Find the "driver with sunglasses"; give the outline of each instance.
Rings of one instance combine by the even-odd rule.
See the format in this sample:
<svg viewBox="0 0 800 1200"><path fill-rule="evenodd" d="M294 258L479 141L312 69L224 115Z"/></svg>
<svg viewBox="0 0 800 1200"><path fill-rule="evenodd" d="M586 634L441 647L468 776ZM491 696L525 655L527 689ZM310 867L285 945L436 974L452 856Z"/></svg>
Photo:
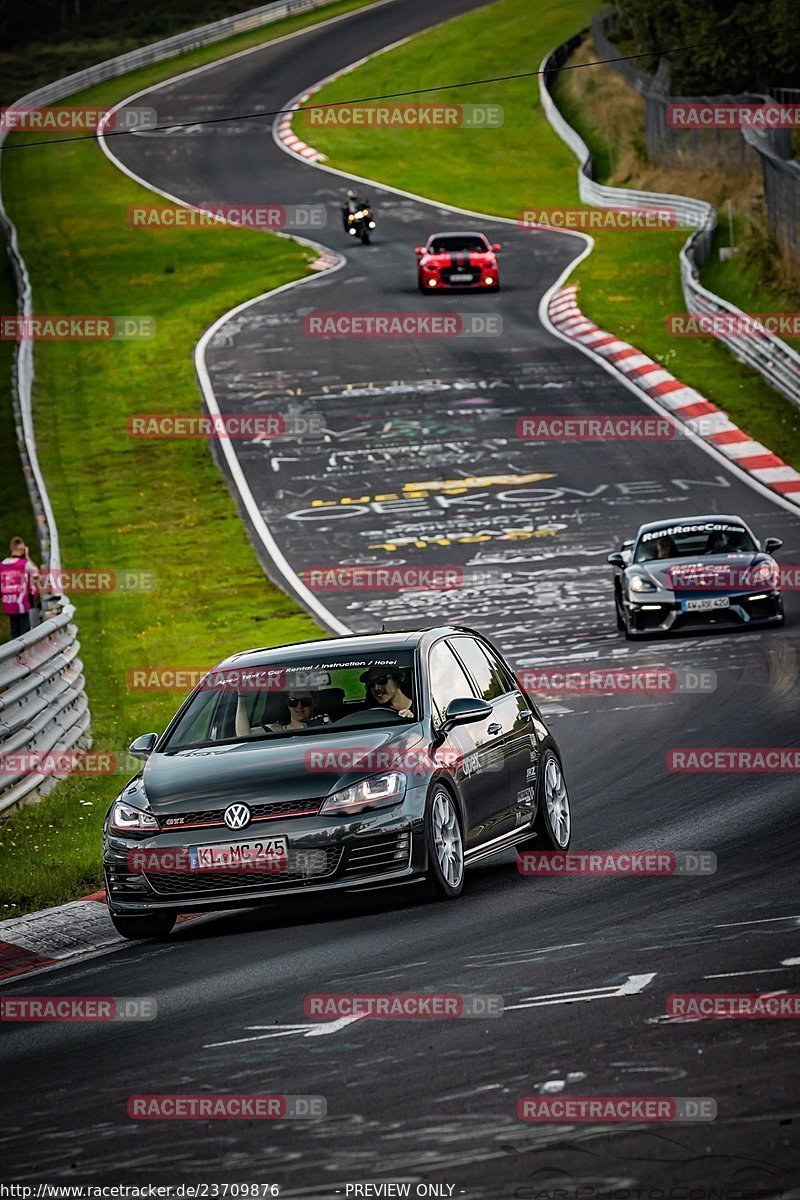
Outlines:
<svg viewBox="0 0 800 1200"><path fill-rule="evenodd" d="M413 719L413 700L402 691L402 674L396 670L377 667L373 667L364 672L360 677L360 681L366 685L365 703L370 707L390 708L402 718Z"/></svg>

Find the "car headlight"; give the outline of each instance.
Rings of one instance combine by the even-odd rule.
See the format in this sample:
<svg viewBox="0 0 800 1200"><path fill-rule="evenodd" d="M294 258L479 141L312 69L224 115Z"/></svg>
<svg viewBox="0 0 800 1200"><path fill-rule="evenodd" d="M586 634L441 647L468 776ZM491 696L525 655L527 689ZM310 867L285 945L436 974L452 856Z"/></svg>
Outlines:
<svg viewBox="0 0 800 1200"><path fill-rule="evenodd" d="M404 796L406 788L406 780L403 774L395 772L373 776L332 794L325 800L320 811L324 813L350 813L369 808L387 806L398 802Z"/></svg>
<svg viewBox="0 0 800 1200"><path fill-rule="evenodd" d="M156 832L159 828L158 822L152 813L135 807L118 799L113 805L111 810L109 824L114 831L123 833L142 832Z"/></svg>
<svg viewBox="0 0 800 1200"><path fill-rule="evenodd" d="M777 588L779 583L779 571L776 564L765 562L758 565L752 570L747 572L748 580L748 586L752 586L765 585L771 588Z"/></svg>
<svg viewBox="0 0 800 1200"><path fill-rule="evenodd" d="M646 592L655 592L657 589L653 581L642 575L633 575L630 579L630 587L631 591L639 593Z"/></svg>

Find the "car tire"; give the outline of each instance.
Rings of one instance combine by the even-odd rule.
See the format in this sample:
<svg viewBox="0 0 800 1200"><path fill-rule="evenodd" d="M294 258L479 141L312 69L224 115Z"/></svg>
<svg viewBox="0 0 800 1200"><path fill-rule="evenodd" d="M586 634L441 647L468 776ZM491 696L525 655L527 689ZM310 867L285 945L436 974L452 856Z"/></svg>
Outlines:
<svg viewBox="0 0 800 1200"><path fill-rule="evenodd" d="M129 940L163 940L169 935L173 928L177 917L172 914L148 914L125 916L112 913L110 915L116 931L123 937Z"/></svg>
<svg viewBox="0 0 800 1200"><path fill-rule="evenodd" d="M431 898L441 900L457 898L463 889L464 881L464 860L463 837L457 808L454 798L445 787L438 785L430 794L425 815L425 835L428 863L426 880L428 892Z"/></svg>
<svg viewBox="0 0 800 1200"><path fill-rule="evenodd" d="M424 293L425 289L423 283L421 275L418 274L417 281L417 287L420 292Z"/></svg>
<svg viewBox="0 0 800 1200"><path fill-rule="evenodd" d="M560 760L553 750L547 749L543 753L538 774L536 814L532 823L533 837L515 846L518 855L532 851L566 851L569 847L571 835L571 813L568 794Z"/></svg>
<svg viewBox="0 0 800 1200"><path fill-rule="evenodd" d="M624 632L625 628L625 624L621 609L619 593L616 590L614 599L615 603L616 626L618 631Z"/></svg>

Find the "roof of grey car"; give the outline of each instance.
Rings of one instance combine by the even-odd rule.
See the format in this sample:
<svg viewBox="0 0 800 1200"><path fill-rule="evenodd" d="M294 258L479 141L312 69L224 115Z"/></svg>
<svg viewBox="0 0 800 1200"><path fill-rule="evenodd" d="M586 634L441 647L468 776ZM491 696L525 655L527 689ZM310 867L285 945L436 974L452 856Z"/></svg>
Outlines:
<svg viewBox="0 0 800 1200"><path fill-rule="evenodd" d="M216 670L234 667L251 667L267 662L286 662L306 659L310 656L368 654L389 650L413 649L430 633L453 633L464 632L463 628L454 626L433 626L427 628L383 633L361 634L296 643L292 643L280 646L255 648L233 654L217 665Z"/></svg>

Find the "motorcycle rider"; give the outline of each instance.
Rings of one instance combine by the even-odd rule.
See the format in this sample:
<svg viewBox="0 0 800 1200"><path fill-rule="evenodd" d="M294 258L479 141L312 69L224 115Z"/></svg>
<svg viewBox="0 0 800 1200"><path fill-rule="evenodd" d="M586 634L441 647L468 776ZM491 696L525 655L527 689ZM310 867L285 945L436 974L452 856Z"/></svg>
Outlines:
<svg viewBox="0 0 800 1200"><path fill-rule="evenodd" d="M365 211L369 214L371 213L370 204L366 198L359 198L357 193L351 189L347 191L346 198L341 207L344 231L349 232L350 227L349 216L360 211Z"/></svg>

